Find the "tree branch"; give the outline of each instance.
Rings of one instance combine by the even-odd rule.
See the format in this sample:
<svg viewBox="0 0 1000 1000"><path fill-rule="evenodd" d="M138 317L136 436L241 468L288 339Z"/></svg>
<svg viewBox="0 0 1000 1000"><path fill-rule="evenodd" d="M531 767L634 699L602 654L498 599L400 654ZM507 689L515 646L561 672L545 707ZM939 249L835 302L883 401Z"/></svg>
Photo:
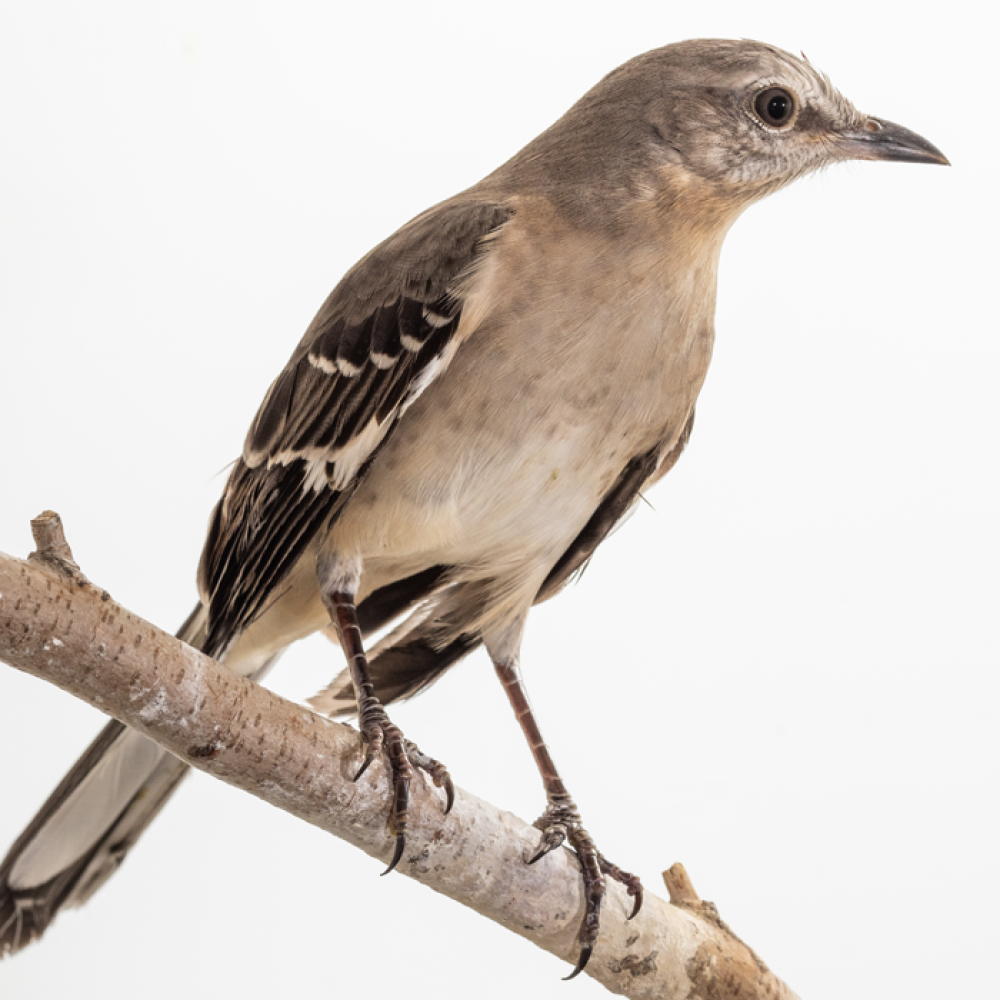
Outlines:
<svg viewBox="0 0 1000 1000"><path fill-rule="evenodd" d="M326 719L251 682L127 611L83 577L66 543L58 516L48 511L31 523L38 550L26 562L0 553L0 660L52 683L142 732L184 761L329 832L386 862L394 843L386 830L389 801L384 769L376 763L356 785L351 780L361 761L357 731ZM453 812L444 818L442 794L427 781L414 781L408 847L398 871L452 898L572 963L576 957L576 936L583 911L580 875L573 854L561 849L533 867L524 862L538 848L538 830L458 788ZM721 920L713 904L701 901L680 864L663 874L672 900L669 904L647 892L641 914L628 923L631 901L617 883L610 882L602 912L601 937L586 972L611 991L631 997L795 1000L795 996Z"/></svg>

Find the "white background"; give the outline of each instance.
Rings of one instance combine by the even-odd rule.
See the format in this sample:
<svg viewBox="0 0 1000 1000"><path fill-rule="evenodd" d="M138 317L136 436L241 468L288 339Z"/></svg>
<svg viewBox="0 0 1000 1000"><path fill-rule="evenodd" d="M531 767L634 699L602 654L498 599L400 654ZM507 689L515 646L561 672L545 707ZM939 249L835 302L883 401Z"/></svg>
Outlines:
<svg viewBox="0 0 1000 1000"><path fill-rule="evenodd" d="M7 3L0 14L0 418L0 549L23 557L31 548L28 519L46 507L60 511L83 570L128 608L169 629L188 613L205 522L259 400L329 289L356 258L418 211L479 179L536 134L617 63L651 47L692 36L757 37L809 55L859 107L922 132L952 157L953 168L866 163L828 170L754 208L734 228L723 256L716 351L689 452L570 592L533 614L524 651L525 674L550 743L599 846L661 893L660 871L681 859L698 889L804 998L986 996L996 989L997 901L997 404L995 63L992 32L954 3L933 18L874 3L788 4L534 3L520 4ZM0 965L3 998L277 996L597 997L594 982L559 983L568 966L444 899L288 816L200 775L189 782L114 878L83 910L62 915L43 943ZM531 820L543 805L536 772L486 658L480 653L393 716L467 788ZM102 722L98 713L38 681L0 667L0 850L12 839ZM337 650L319 638L289 654L273 685L304 699L340 669Z"/></svg>

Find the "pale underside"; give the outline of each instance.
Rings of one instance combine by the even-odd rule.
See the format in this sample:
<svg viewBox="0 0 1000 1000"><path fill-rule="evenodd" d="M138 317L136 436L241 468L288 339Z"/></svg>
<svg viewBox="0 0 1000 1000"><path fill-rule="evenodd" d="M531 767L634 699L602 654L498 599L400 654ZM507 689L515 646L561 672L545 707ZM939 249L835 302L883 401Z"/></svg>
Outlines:
<svg viewBox="0 0 1000 1000"><path fill-rule="evenodd" d="M442 644L459 632L480 634L494 659L516 656L526 614L549 570L571 544L629 460L658 445L672 446L684 427L703 382L711 355L717 262L722 235L689 243L691 260L665 256L659 227L632 228L627 244L609 253L606 241L560 224L554 213L537 204L505 226L468 282L456 346L448 363L403 416L330 531L319 533L265 610L237 640L226 659L232 668L248 673L287 644L330 623L317 584L317 556L340 567L346 580L359 570L358 601L382 586L433 566L452 566L447 583L418 614L439 618ZM608 264L595 272L579 262L596 258ZM532 275L530 282L514 282L514 274ZM620 288L630 287L629 299L622 303Z"/></svg>

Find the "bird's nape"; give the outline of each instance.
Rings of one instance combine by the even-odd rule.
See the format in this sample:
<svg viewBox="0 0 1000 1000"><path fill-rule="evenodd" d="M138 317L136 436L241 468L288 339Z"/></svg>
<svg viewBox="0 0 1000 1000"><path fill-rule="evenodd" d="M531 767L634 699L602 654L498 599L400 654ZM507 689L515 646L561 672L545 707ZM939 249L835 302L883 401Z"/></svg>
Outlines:
<svg viewBox="0 0 1000 1000"><path fill-rule="evenodd" d="M946 164L943 154L915 132L863 114L803 59L755 41L699 40L653 50L614 70L546 131L481 182L416 217L363 257L333 289L264 399L211 522L198 576L203 604L185 626L183 637L241 673L261 678L290 643L321 628L335 628L349 665L318 703L341 712L349 703L358 714L366 758L356 778L385 750L393 788L389 822L396 839L390 869L404 865L410 786L416 768L445 790L442 815L450 809L453 789L445 768L405 739L384 705L423 689L476 646L485 646L535 759L546 797L535 861L567 842L580 862L584 901L573 977L585 968L597 941L607 878L623 884L639 910L640 879L609 862L594 844L541 736L520 674L520 641L530 608L560 591L646 491L669 471L689 440L696 402L713 352L716 284L723 237L745 207L808 173L838 160L863 159ZM34 934L41 932L61 906L83 901L85 871L108 875L175 788L185 766L140 746L121 729L110 730L70 774L0 866L0 951L23 945L17 914L36 904ZM77 844L64 840L70 800L91 826ZM370 650L364 636L399 616L405 621ZM131 773L128 788L104 778Z"/></svg>

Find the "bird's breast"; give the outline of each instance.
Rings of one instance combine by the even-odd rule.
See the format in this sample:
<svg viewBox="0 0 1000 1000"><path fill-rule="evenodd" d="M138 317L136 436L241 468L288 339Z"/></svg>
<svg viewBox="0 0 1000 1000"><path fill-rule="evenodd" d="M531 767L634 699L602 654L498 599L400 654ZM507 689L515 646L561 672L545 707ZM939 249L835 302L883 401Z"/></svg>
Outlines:
<svg viewBox="0 0 1000 1000"><path fill-rule="evenodd" d="M699 268L664 267L661 248L638 245L595 259L596 248L583 237L567 238L538 260L544 242L522 232L501 244L470 292L470 310L478 319L444 374L434 382L403 417L335 527L331 544L358 552L369 566L375 559L398 567L388 575L432 564L502 566L553 563L576 536L629 460L659 444L672 442L680 434L704 380L712 350L716 263L711 258Z"/></svg>

